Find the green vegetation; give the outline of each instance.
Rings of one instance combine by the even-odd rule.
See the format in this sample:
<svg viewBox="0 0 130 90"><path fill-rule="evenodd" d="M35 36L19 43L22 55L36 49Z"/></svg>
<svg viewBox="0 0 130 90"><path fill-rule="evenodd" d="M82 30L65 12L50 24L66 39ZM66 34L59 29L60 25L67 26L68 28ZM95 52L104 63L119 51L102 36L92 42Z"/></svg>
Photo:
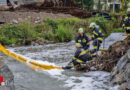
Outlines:
<svg viewBox="0 0 130 90"><path fill-rule="evenodd" d="M73 40L77 34L77 32L80 27L84 28L85 32L88 34L90 34L91 33L88 27L91 22L95 22L100 26L102 30L105 34L105 36L108 36L110 33L115 32L121 32L123 31L122 28L118 28L120 27L115 18L112 18L112 20L107 20L102 17L94 17L86 19L72 18L63 18L56 20L48 19L44 20L45 22L41 24L32 24L30 21L30 20L22 22L19 24L12 24L14 25L8 24L4 25L0 30L0 34L1 38L0 37L0 42L5 45L15 44L18 45L22 45L25 40L32 41L34 41L38 39L36 38L41 38L45 40L53 41L58 42L67 42Z"/></svg>
<svg viewBox="0 0 130 90"><path fill-rule="evenodd" d="M82 0L82 8L89 10L87 11L92 11L93 9L94 4L94 0Z"/></svg>
<svg viewBox="0 0 130 90"><path fill-rule="evenodd" d="M98 0L98 6L97 6L99 11L101 11L102 7L101 2L101 0Z"/></svg>
<svg viewBox="0 0 130 90"><path fill-rule="evenodd" d="M112 33L113 31L113 29L121 27L120 26L120 25L114 17L113 16L112 20L107 20L102 17L92 17L94 18L90 18L88 21L89 23L94 22L96 22L97 26L98 24L102 30L105 34L105 36L111 35L109 34Z"/></svg>
<svg viewBox="0 0 130 90"><path fill-rule="evenodd" d="M74 0L75 3L81 4L81 5L83 9L87 9L88 11L92 11L93 9L94 4L94 0Z"/></svg>
<svg viewBox="0 0 130 90"><path fill-rule="evenodd" d="M28 39L33 40L36 36L36 34L34 28L30 23L31 22L22 22L21 24L13 25L8 24L3 26L0 30L0 34L1 38L0 37L0 42L3 44L9 45L10 44L18 44L19 43L23 40Z"/></svg>

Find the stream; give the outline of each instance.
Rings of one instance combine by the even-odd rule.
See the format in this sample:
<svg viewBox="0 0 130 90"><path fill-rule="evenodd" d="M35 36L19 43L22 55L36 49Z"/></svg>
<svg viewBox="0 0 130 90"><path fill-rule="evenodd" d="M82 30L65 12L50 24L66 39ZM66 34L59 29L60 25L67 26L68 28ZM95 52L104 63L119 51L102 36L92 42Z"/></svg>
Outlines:
<svg viewBox="0 0 130 90"><path fill-rule="evenodd" d="M111 87L109 84L109 77L110 73L108 72L101 71L83 72L79 72L72 69L73 70L56 70L58 69L52 70L33 70L26 65L22 64L14 59L4 55L5 54L0 53L2 58L6 61L5 62L9 67L13 73L14 74L15 88L17 90L117 90L118 86ZM62 43L50 44L46 45L32 46L12 47L8 47L9 50L21 55L30 59L35 60L40 63L56 65L62 66L66 64L66 62L70 61L72 58L74 54L75 50L75 45L74 41L72 41L68 43ZM106 49L112 44L117 41L122 40L126 37L121 33L112 33L109 37L104 40L106 41L102 44L101 48L105 48Z"/></svg>

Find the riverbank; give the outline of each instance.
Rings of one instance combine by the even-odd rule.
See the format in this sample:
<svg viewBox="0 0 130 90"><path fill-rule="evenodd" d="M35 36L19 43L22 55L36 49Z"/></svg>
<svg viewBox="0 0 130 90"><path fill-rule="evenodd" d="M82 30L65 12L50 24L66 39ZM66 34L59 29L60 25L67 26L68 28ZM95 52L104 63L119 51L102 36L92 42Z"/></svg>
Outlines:
<svg viewBox="0 0 130 90"><path fill-rule="evenodd" d="M13 45L11 46L18 45L41 45L50 43L61 42L68 42L75 39L74 38L77 36L78 29L81 27L84 28L85 33L88 35L91 33L88 27L91 22L96 22L100 27L105 36L107 36L111 34L109 33L116 32L123 32L122 28L120 27L120 23L116 23L118 22L116 18L113 17L112 20L107 20L102 17L94 17L86 19L72 18L67 18L53 19L47 18L42 21L43 22L37 23L33 23L31 18L27 18L26 20L23 20L16 24L6 24L0 28L0 37L1 35L0 42L4 45ZM39 20L41 20L40 18ZM37 22L39 22L38 20Z"/></svg>

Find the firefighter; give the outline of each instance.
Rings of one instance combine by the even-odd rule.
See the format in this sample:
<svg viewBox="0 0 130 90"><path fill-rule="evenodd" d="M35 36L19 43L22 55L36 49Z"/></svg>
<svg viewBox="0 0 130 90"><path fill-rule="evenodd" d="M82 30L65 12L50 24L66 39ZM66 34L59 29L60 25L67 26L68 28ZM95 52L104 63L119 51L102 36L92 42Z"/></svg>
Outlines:
<svg viewBox="0 0 130 90"><path fill-rule="evenodd" d="M61 68L66 69L71 69L71 68L76 66L79 65L80 67L81 63L86 63L86 61L90 60L90 58L89 53L88 55L84 49L83 49L81 44L80 43L76 43L76 49L77 47L75 54L73 58L69 63L67 66Z"/></svg>
<svg viewBox="0 0 130 90"><path fill-rule="evenodd" d="M83 49L87 52L89 49L89 47L90 45L88 36L86 36L83 30L83 28L79 28L79 32L78 30L79 34L75 41L77 43L75 44L80 43Z"/></svg>
<svg viewBox="0 0 130 90"><path fill-rule="evenodd" d="M126 32L126 34L130 34L130 8L127 9L127 15L124 17L123 22L122 28L123 26L123 28Z"/></svg>
<svg viewBox="0 0 130 90"><path fill-rule="evenodd" d="M94 22L92 22L89 27L90 29L91 31L92 29L92 36L90 36L90 40L93 40L93 45L94 49L90 51L92 51L92 53L94 53L98 51L101 44L103 40L103 36L104 37L101 30L99 29L99 25L98 27Z"/></svg>

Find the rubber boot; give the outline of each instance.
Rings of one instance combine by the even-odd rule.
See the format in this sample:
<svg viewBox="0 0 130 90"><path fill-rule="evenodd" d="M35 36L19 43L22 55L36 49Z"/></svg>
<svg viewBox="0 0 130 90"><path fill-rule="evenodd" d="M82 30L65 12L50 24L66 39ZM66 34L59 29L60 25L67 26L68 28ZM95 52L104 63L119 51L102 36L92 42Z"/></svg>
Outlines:
<svg viewBox="0 0 130 90"><path fill-rule="evenodd" d="M73 67L71 66L64 66L66 67L62 67L62 69L71 69Z"/></svg>

